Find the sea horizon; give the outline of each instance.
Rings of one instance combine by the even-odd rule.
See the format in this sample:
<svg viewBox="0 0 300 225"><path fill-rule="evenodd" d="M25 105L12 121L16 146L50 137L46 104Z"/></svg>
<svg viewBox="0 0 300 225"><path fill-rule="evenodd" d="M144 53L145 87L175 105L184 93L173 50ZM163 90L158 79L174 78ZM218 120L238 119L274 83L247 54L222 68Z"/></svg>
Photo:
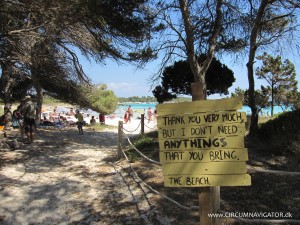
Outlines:
<svg viewBox="0 0 300 225"><path fill-rule="evenodd" d="M146 113L149 107L151 108L152 112L153 112L156 107L159 103L151 102L142 103L144 102L123 102L125 103L120 103L114 113L117 116L122 117L125 112L130 105L135 114L138 113L143 114L141 113ZM267 108L264 108L260 111L259 115L262 116L270 116L271 114L271 107ZM273 111L273 115L284 112L281 106L274 106ZM251 111L250 107L247 106L243 106L242 109L238 110L238 111L242 112L246 112L247 115L251 115ZM291 109L289 107L288 109L284 111L291 111ZM133 116L136 117L136 115Z"/></svg>

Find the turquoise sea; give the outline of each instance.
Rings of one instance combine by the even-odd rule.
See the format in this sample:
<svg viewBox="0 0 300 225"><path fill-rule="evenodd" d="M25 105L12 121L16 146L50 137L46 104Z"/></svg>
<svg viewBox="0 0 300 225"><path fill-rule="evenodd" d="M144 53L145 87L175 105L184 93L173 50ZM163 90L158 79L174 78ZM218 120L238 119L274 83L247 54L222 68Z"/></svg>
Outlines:
<svg viewBox="0 0 300 225"><path fill-rule="evenodd" d="M149 107L151 108L152 112L153 112L155 108L158 103L121 103L123 104L119 104L119 105L114 113L117 117L119 117L123 118L125 113L130 105L134 113L134 118L141 117L139 116L143 113L146 113Z"/></svg>
<svg viewBox="0 0 300 225"><path fill-rule="evenodd" d="M154 103L124 103L120 104L114 113L117 116L122 118L124 116L125 112L130 105L134 112L134 118L140 117L140 114L145 113L146 113L149 107L151 107L152 113L158 103L152 102ZM266 108L261 111L260 116L266 116L271 115L271 110L270 108ZM249 107L247 106L243 106L241 110L238 111L246 112L247 116L251 114L251 111ZM282 108L279 106L275 106L274 109L274 115L279 113L283 112Z"/></svg>

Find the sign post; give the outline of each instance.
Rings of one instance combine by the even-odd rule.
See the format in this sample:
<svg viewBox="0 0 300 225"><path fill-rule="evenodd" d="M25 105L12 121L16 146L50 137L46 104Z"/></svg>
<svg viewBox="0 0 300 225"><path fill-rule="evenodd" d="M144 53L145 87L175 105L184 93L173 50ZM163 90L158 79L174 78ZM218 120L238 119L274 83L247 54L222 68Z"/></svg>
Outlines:
<svg viewBox="0 0 300 225"><path fill-rule="evenodd" d="M118 126L118 141L117 152L117 156L118 160L122 158L122 144L123 134L122 136L123 132L123 121L119 121Z"/></svg>
<svg viewBox="0 0 300 225"><path fill-rule="evenodd" d="M200 218L200 225L206 225L204 224L212 225L216 224L215 225L219 224L217 217L213 220L212 221L212 217L208 217L209 212L210 213L216 213L217 211L220 207L220 187L218 186L216 187L204 187L200 188L200 191L198 196L199 198L199 206L200 210L199 214ZM194 101L205 100L205 93L203 93L204 89L201 83L193 83L191 84L192 94L192 100Z"/></svg>
<svg viewBox="0 0 300 225"><path fill-rule="evenodd" d="M236 110L242 107L241 99L202 100L204 99L201 89L201 85L197 83L192 85L192 92L196 91L199 94L193 96L193 102L187 102L172 104L164 104L158 105L158 131L160 155L164 177L164 185L167 187L200 187L199 199L200 209L200 225L212 225L218 224L218 219L208 216L211 214L216 213L220 206L220 186L244 186L251 185L251 178L246 172L246 162L248 159L248 153L244 146L244 141L246 114Z"/></svg>
<svg viewBox="0 0 300 225"><path fill-rule="evenodd" d="M144 135L144 128L145 124L144 126L145 122L145 114L143 114L145 113L141 114L141 135Z"/></svg>

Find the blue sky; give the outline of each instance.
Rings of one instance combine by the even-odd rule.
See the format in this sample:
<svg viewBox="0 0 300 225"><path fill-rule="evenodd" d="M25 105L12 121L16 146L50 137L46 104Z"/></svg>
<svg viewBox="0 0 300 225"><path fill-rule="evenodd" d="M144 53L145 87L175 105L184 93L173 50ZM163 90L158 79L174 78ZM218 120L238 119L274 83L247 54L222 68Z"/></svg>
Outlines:
<svg viewBox="0 0 300 225"><path fill-rule="evenodd" d="M150 80L153 75L157 71L159 64L159 60L150 63L146 65L144 69L137 69L133 66L127 64L119 65L117 63L110 60L107 60L105 64L98 64L94 62L90 62L84 58L80 57L80 61L86 74L92 79L93 83L103 83L107 85L109 89L113 90L118 97L143 96L153 96L151 90L151 84ZM237 87L244 89L248 88L248 84L247 73L245 64L234 64L227 60L225 61L220 61L225 64L232 70L233 70L236 81L229 90L231 94ZM298 92L300 88L300 62L299 57L296 59L290 59L294 64L296 68L298 84ZM262 83L262 81L256 79L256 89L258 89ZM212 97L215 98L219 98L219 95Z"/></svg>

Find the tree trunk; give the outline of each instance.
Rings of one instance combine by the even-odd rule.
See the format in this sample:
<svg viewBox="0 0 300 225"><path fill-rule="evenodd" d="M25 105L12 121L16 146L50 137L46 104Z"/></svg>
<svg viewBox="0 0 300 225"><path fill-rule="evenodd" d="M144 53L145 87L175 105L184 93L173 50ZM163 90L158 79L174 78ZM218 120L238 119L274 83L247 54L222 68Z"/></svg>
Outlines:
<svg viewBox="0 0 300 225"><path fill-rule="evenodd" d="M223 2L222 0L217 0L216 11L216 18L212 34L209 40L209 47L206 60L202 63L201 67L198 63L197 57L195 53L194 44L194 35L193 30L190 19L190 14L186 0L179 0L181 13L183 18L186 37L185 43L188 61L191 69L193 73L195 82L191 85L192 91L192 97L193 101L205 100L207 96L206 93L206 86L205 75L214 56L217 39L219 35L221 28L223 14L221 9ZM200 211L200 225L210 225L218 223L208 216L209 213L215 213L217 209L213 207L213 200L216 194L216 193L220 193L220 189L217 187L204 187L200 189L199 197Z"/></svg>
<svg viewBox="0 0 300 225"><path fill-rule="evenodd" d="M186 44L187 58L194 77L195 82L200 82L202 85L203 89L206 89L205 80L205 75L204 77L201 73L200 66L199 66L197 58L195 54L194 43L194 38L193 31L190 19L190 14L186 0L179 0L181 12L183 18L186 35Z"/></svg>
<svg viewBox="0 0 300 225"><path fill-rule="evenodd" d="M217 187L201 187L198 196L200 209L199 213L200 219L200 225L210 225L219 224L219 219L217 218L210 217L207 215L217 213L220 207L220 187L216 186ZM202 83L198 82L199 83L193 83L191 84L192 94L192 99L193 101L197 101L206 100L206 95L203 93L205 92Z"/></svg>
<svg viewBox="0 0 300 225"><path fill-rule="evenodd" d="M256 105L255 96L255 88L254 75L253 68L253 64L254 63L250 63L250 58L254 58L252 62L254 61L255 50L253 51L250 50L250 54L249 61L247 64L248 75L249 89L249 104L251 111L251 118L249 135L252 135L254 130L257 128L258 124L258 110Z"/></svg>
<svg viewBox="0 0 300 225"><path fill-rule="evenodd" d="M35 87L37 94L37 104L36 119L36 124L39 124L41 120L42 105L43 103L43 92L41 86L38 84L39 85L35 85Z"/></svg>
<svg viewBox="0 0 300 225"><path fill-rule="evenodd" d="M250 47L249 56L247 64L248 77L249 87L249 107L250 105L252 115L251 116L250 130L249 135L253 135L253 132L258 125L258 110L256 106L255 93L254 71L253 68L254 61L257 48L257 42L256 42L258 34L259 28L262 26L261 23L265 9L266 8L268 4L268 0L261 0L260 6L257 13L251 33L250 40Z"/></svg>
<svg viewBox="0 0 300 225"><path fill-rule="evenodd" d="M272 81L271 92L271 117L273 117L274 111L273 112L274 108L274 85Z"/></svg>
<svg viewBox="0 0 300 225"><path fill-rule="evenodd" d="M10 64L8 65L2 65L2 83L3 87L4 103L4 115L5 129L7 129L11 127L12 125L12 120L11 103L12 93L13 79L11 76L12 72L11 70L11 66Z"/></svg>
<svg viewBox="0 0 300 225"><path fill-rule="evenodd" d="M199 65L195 52L194 45L194 37L193 30L190 19L190 14L186 0L179 0L181 13L183 18L186 35L186 45L187 57L189 64L194 76L194 81L197 83L201 83L204 96L206 99L206 86L205 75L207 71L214 56L217 39L221 29L222 20L223 16L221 8L224 0L218 0L216 7L216 18L213 31L211 36L209 40L209 47L206 60L202 64L202 66Z"/></svg>
<svg viewBox="0 0 300 225"><path fill-rule="evenodd" d="M39 124L41 120L41 115L43 100L43 90L41 85L40 84L38 77L38 69L32 68L31 73L32 71L32 81L35 89L37 93L36 99L37 103L36 118L36 124Z"/></svg>

